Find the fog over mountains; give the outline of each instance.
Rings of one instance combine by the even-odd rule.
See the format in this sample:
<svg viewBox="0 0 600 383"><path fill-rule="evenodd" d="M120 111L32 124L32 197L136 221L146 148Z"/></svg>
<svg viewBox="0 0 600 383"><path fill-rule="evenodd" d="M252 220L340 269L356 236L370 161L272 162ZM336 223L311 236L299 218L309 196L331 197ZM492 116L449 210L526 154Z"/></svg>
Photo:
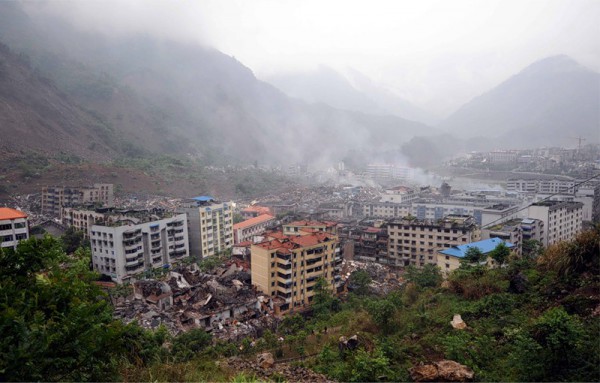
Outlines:
<svg viewBox="0 0 600 383"><path fill-rule="evenodd" d="M268 78L275 86L256 78L251 70L235 59L216 50L193 43L176 42L139 33L109 37L98 33L79 30L65 21L39 13L27 14L19 3L3 2L0 6L0 42L5 44L0 56L1 147L6 151L30 149L63 151L95 159L162 153L191 156L213 163L255 162L277 164L310 163L329 166L340 161L377 161L383 158L402 158L413 163L425 163L417 157L447 156L458 150L481 148L556 145L568 142L565 137L580 135L592 142L599 141L599 120L598 75L564 56L546 59L534 64L495 88L468 103L438 125L436 118L405 100L375 84L357 71L344 76L324 66L314 73L284 75ZM452 143L452 150L433 150ZM523 140L514 140L516 131ZM418 150L410 145L419 142Z"/></svg>

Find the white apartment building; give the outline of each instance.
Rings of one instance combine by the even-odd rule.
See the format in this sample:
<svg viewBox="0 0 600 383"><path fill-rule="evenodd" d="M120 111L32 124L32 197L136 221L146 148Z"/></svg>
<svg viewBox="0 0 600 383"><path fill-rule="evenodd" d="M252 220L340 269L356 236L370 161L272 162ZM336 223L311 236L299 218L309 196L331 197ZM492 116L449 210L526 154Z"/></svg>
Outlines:
<svg viewBox="0 0 600 383"><path fill-rule="evenodd" d="M558 242L572 239L582 230L583 212L583 204L579 202L551 201L545 201L532 204L528 209L528 217L543 221L545 229L545 235L543 238L544 247Z"/></svg>
<svg viewBox="0 0 600 383"><path fill-rule="evenodd" d="M27 214L15 209L4 207L0 207L0 248L11 248L16 249L17 245L19 241L28 239L29 235L28 218Z"/></svg>
<svg viewBox="0 0 600 383"><path fill-rule="evenodd" d="M576 181L572 180L551 179L547 180L533 179L508 179L506 186L506 191L513 191L523 193L534 193L553 194L558 193L571 194L576 191Z"/></svg>
<svg viewBox="0 0 600 383"><path fill-rule="evenodd" d="M202 258L215 255L233 247L234 243L233 230L233 201L227 202L220 202L209 196L200 196L189 199L185 202L184 209L188 216L188 231L190 239L190 251L191 255L198 258Z"/></svg>
<svg viewBox="0 0 600 383"><path fill-rule="evenodd" d="M185 258L189 257L188 235L186 222L187 218L185 214L179 214L169 217L160 218L149 214L148 220L135 224L109 226L93 225L90 231L90 241L92 252L92 263L95 271L110 276L115 282L120 283L131 280L136 275L155 268L167 268Z"/></svg>
<svg viewBox="0 0 600 383"><path fill-rule="evenodd" d="M476 241L480 239L480 233L473 217L465 216L450 215L439 221L427 220L406 219L389 222L387 226L388 234L388 256L391 264L398 266L405 266L412 265L421 267L427 264L437 264L436 251L447 248L452 246Z"/></svg>
<svg viewBox="0 0 600 383"><path fill-rule="evenodd" d="M366 203L362 205L363 216L369 217L382 218L402 218L407 216L411 214L412 208L410 204L402 204L390 202L372 202L370 203Z"/></svg>

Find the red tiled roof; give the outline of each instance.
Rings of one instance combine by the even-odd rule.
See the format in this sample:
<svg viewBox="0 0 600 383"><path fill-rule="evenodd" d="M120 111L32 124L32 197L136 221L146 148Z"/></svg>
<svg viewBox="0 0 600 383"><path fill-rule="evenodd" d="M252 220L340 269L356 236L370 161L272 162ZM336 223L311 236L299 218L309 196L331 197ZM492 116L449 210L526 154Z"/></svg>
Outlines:
<svg viewBox="0 0 600 383"><path fill-rule="evenodd" d="M247 228L276 218L268 214L263 214L258 216L233 225L234 230Z"/></svg>
<svg viewBox="0 0 600 383"><path fill-rule="evenodd" d="M7 220L21 218L27 218L27 214L15 209L5 207L1 207L3 208L0 208L0 220Z"/></svg>
<svg viewBox="0 0 600 383"><path fill-rule="evenodd" d="M280 251L289 252L289 250L301 247L306 247L315 245L324 241L332 236L331 234L323 232L317 232L317 233L301 236L290 236L282 235L281 238L269 240L256 244L255 245L268 250L276 249Z"/></svg>

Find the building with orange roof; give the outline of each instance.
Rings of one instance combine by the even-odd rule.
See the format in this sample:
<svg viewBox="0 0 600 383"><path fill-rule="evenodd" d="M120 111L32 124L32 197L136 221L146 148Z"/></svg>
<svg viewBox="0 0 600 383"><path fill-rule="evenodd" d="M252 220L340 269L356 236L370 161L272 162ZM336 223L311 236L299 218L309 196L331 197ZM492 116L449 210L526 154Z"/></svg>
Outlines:
<svg viewBox="0 0 600 383"><path fill-rule="evenodd" d="M273 215L273 214L270 208L256 205L251 205L241 210L241 214L244 219L249 219L257 217L264 214Z"/></svg>
<svg viewBox="0 0 600 383"><path fill-rule="evenodd" d="M275 314L284 314L294 310L302 309L310 304L313 298L315 284L319 278L324 278L331 291L337 291L341 284L339 275L341 260L338 235L324 231L302 235L286 235L282 233L269 235L267 240L251 245L251 267L252 283L259 290L273 299Z"/></svg>
<svg viewBox="0 0 600 383"><path fill-rule="evenodd" d="M18 242L29 238L28 215L18 210L6 207L0 207L0 248L6 248L11 247L16 250Z"/></svg>
<svg viewBox="0 0 600 383"><path fill-rule="evenodd" d="M275 217L271 215L267 214L263 214L253 218L251 218L233 225L234 244L250 240L255 236L261 235L265 232L268 227L272 226L275 222Z"/></svg>

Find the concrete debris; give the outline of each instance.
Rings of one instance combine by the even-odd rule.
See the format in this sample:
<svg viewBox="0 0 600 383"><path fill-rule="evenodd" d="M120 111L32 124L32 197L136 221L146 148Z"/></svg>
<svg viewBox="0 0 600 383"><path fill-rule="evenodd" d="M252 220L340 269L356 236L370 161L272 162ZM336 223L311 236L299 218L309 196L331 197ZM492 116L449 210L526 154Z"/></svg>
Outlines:
<svg viewBox="0 0 600 383"><path fill-rule="evenodd" d="M130 299L117 298L113 299L115 317L127 323L135 321L144 328L154 329L162 324L174 335L195 328L201 328L212 333L215 340L240 341L246 337L259 338L266 329L275 330L280 319L273 317L271 298L258 293L250 283L250 275L245 268L233 262L223 267L218 268L211 274L204 273L192 267L179 266L161 280L141 280L134 283L134 292Z"/></svg>
<svg viewBox="0 0 600 383"><path fill-rule="evenodd" d="M452 321L450 323L454 329L458 329L461 330L466 328L467 326L467 324L462 320L461 315L457 314L455 314Z"/></svg>
<svg viewBox="0 0 600 383"><path fill-rule="evenodd" d="M375 263L368 263L350 260L343 260L341 266L341 275L342 281L347 282L354 271L361 270L365 270L371 278L370 293L383 296L399 288L404 282L395 270L388 266Z"/></svg>
<svg viewBox="0 0 600 383"><path fill-rule="evenodd" d="M448 360L443 360L441 361L417 366L410 369L410 374L413 381L420 382L445 381L448 382L463 382L472 381L474 376L474 372L466 366L460 364L454 361Z"/></svg>

